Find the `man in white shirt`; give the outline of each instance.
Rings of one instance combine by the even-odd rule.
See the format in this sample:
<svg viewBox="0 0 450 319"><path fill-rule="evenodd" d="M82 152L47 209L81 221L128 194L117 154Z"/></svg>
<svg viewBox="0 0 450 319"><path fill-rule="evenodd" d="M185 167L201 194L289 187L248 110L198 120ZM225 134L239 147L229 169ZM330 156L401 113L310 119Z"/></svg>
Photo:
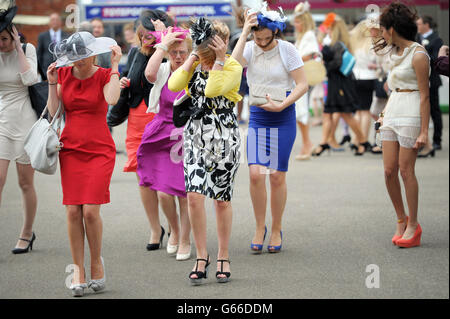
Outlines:
<svg viewBox="0 0 450 319"><path fill-rule="evenodd" d="M38 38L38 46L37 50L38 66L39 73L40 73L43 80L46 80L46 74L48 66L56 60L53 55L49 50L49 46L53 43L57 43L69 37L70 35L61 30L62 24L61 16L57 13L52 13L50 16L49 26L49 30L40 34Z"/></svg>

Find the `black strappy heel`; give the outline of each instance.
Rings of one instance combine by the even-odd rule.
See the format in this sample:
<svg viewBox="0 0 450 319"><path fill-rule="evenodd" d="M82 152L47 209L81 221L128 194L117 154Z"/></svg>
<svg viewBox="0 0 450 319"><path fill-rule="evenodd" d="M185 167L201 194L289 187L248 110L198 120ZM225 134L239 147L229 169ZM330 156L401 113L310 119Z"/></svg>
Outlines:
<svg viewBox="0 0 450 319"><path fill-rule="evenodd" d="M25 248L16 248L12 250L13 255L14 254L17 254L28 253L28 251L31 251L33 247L33 243L36 238L34 231L30 240L22 238L20 238L18 239L29 243L27 247Z"/></svg>
<svg viewBox="0 0 450 319"><path fill-rule="evenodd" d="M202 259L200 258L196 259L196 266L195 271L192 271L189 275L189 279L192 285L198 285L202 284L203 280L207 278L207 267L208 267L210 263L209 258L210 260L209 255L208 255L207 259ZM198 263L199 261L203 261L206 263L204 272L198 270ZM190 276L195 275L197 276L197 278L193 278Z"/></svg>
<svg viewBox="0 0 450 319"><path fill-rule="evenodd" d="M330 147L328 143L324 143L326 144L321 144L312 151L311 155L314 156L320 156L323 152L327 150L329 155L329 153L331 148ZM319 151L317 151L317 148L319 147L322 149Z"/></svg>
<svg viewBox="0 0 450 319"><path fill-rule="evenodd" d="M231 273L229 272L223 272L223 263L225 262L229 262L227 263L231 264L230 260L218 260L216 261L221 263L221 271L217 271L216 274L216 279L218 283L224 283L228 282L231 275ZM219 275L224 275L227 277L219 277Z"/></svg>

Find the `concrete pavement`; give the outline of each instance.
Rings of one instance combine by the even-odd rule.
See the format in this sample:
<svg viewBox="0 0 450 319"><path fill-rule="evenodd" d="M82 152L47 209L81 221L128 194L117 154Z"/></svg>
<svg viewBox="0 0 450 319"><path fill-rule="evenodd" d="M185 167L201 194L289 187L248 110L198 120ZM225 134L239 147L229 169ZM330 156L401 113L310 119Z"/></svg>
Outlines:
<svg viewBox="0 0 450 319"><path fill-rule="evenodd" d="M436 153L436 158L418 159L416 167L420 190L419 219L423 229L422 246L411 249L401 249L392 245L390 240L395 229L396 218L385 187L381 156L368 153L361 157L355 157L348 149L342 153L323 154L318 158L302 162L295 161L294 156L300 149L300 135L296 140L287 177L288 197L283 226L283 251L279 254L267 254L267 241L262 255L252 255L248 249L254 230L254 220L248 186L249 181L247 164L243 163L238 172L233 202L234 217L230 249L232 282L218 285L215 281L217 242L212 201L207 201L208 223L208 248L212 259L207 283L199 287L190 287L187 277L196 260L179 262L166 254L167 236L162 250L149 252L145 249L149 236L149 227L140 199L135 175L121 172L126 159L124 154L118 155L111 185L111 203L102 207L104 226L104 239L103 254L106 266L107 291L97 294L89 293L84 298L300 298L449 298L449 117L444 115L445 128L443 150ZM32 253L14 256L10 251L17 241L22 221L22 201L14 165L10 165L8 178L0 211L0 298L72 298L70 292L65 286L66 268L71 262L59 172L52 177L37 173L35 179L39 202L35 228L37 237ZM123 151L126 127L122 125L114 130L113 136L119 149ZM379 269L379 288L366 288L366 278L375 274L373 269ZM320 139L321 127L313 127L311 131L312 140L317 143ZM161 211L161 220L166 229L167 223ZM268 225L270 225L270 210L268 209ZM85 265L89 268L88 257Z"/></svg>

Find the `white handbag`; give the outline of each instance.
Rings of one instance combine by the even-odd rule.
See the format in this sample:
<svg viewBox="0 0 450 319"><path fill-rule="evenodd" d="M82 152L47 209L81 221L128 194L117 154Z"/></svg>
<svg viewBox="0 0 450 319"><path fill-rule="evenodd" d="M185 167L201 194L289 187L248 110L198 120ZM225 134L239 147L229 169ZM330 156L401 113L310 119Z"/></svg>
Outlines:
<svg viewBox="0 0 450 319"><path fill-rule="evenodd" d="M61 127L62 118L61 113L62 108L60 104L56 113L51 122L50 122L43 116L48 112L48 107L46 106L36 123L32 126L25 139L24 148L30 159L32 167L38 171L47 174L54 174L56 171L58 160L58 155L60 150L63 146L59 139L59 131Z"/></svg>
<svg viewBox="0 0 450 319"><path fill-rule="evenodd" d="M268 99L267 101L266 96L268 93L274 102L282 103L286 97L286 90L284 89L271 87L260 85L252 84L254 85L250 85L249 92L249 102L248 100L249 105L262 105L268 103Z"/></svg>

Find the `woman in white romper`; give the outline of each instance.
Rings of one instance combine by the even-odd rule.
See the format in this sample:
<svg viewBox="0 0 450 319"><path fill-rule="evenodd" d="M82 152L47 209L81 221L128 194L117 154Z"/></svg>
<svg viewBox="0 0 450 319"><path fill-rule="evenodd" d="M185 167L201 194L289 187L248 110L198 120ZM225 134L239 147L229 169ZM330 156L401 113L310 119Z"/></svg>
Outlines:
<svg viewBox="0 0 450 319"><path fill-rule="evenodd" d="M30 164L30 160L24 149L24 141L25 137L37 118L32 108L27 87L38 82L36 50L32 44L26 44L26 56L22 48L17 30L12 24L0 31L0 68L1 72L0 79L0 204L2 199L2 193L6 180L9 163L15 160L19 184L24 202L24 222L19 240L12 252L15 254L28 252L32 247L35 236L33 230L33 223L36 215L37 201L33 180L34 176L34 171Z"/></svg>
<svg viewBox="0 0 450 319"><path fill-rule="evenodd" d="M379 52L389 45L391 46L390 57L392 61L392 67L387 80L389 87L392 92L384 111L380 114L381 132L385 178L387 189L397 215L398 220L396 233L392 239L392 243L400 247L410 247L419 246L422 230L417 218L418 202L418 184L415 174L415 163L419 149L427 143L430 113L429 94L429 75L430 71L429 58L424 48L414 41L417 30L415 22L417 15L406 5L399 3L391 3L383 12L379 19L382 33L382 39L376 43L375 50ZM409 212L409 217L405 213L398 174L399 169L403 180Z"/></svg>

